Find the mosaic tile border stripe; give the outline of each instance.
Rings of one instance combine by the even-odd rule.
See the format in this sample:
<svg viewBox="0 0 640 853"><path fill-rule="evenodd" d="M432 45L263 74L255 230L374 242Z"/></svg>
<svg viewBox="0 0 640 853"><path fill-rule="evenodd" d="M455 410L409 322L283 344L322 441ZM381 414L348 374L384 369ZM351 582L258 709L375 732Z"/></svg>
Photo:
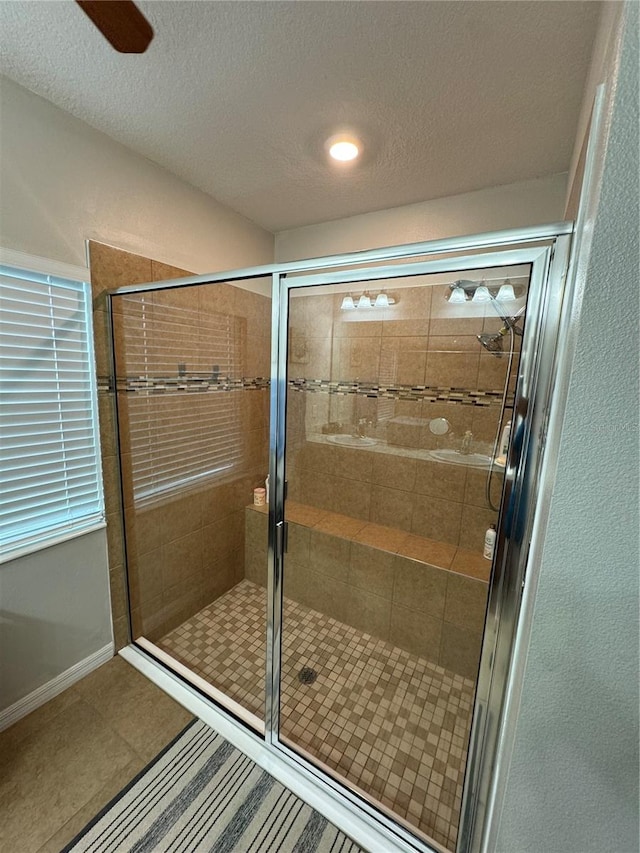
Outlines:
<svg viewBox="0 0 640 853"><path fill-rule="evenodd" d="M318 393L327 393L331 395L354 395L377 399L388 399L433 402L443 401L485 407L495 404L501 404L503 391L467 389L463 388L420 385L413 386L396 384L390 385L368 383L302 379L290 379L288 385L291 391Z"/></svg>
<svg viewBox="0 0 640 853"><path fill-rule="evenodd" d="M181 376L164 378L148 377L116 377L115 386L112 377L98 376L98 392L111 392L115 389L119 392L149 394L160 394L178 392L198 393L243 390L258 390L270 388L270 379L261 377L232 379L228 378L214 380L210 377L197 376Z"/></svg>
<svg viewBox="0 0 640 853"><path fill-rule="evenodd" d="M288 379L288 388L292 392L324 393L341 396L353 395L376 399L434 402L446 402L482 407L501 404L503 391L420 385L388 385L368 383L307 379ZM162 394L176 392L198 393L224 391L266 389L270 387L270 379L263 377L215 380L197 375L162 378L146 377L117 377L115 387L118 392L153 394ZM98 392L113 392L114 384L111 377L98 377ZM512 404L513 394L509 394L507 402Z"/></svg>

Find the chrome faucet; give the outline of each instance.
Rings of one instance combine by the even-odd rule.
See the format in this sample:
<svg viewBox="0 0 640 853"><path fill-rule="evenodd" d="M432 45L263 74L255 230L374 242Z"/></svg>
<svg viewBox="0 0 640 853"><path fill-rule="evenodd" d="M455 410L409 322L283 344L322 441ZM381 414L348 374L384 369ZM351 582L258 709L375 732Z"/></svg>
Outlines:
<svg viewBox="0 0 640 853"><path fill-rule="evenodd" d="M353 434L352 432L353 437L365 437L365 429L367 422L366 418L360 418L354 426Z"/></svg>
<svg viewBox="0 0 640 853"><path fill-rule="evenodd" d="M464 455L467 455L471 453L471 446L473 438L473 433L469 430L467 430L464 435L461 442L460 453Z"/></svg>

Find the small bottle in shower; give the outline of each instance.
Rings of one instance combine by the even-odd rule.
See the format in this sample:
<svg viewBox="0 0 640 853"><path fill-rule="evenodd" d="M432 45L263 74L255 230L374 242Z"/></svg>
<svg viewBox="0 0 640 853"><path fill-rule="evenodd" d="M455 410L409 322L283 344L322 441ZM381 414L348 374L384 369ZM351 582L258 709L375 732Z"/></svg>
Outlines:
<svg viewBox="0 0 640 853"><path fill-rule="evenodd" d="M506 457L508 452L511 430L511 420L509 420L503 429L500 441L499 456Z"/></svg>
<svg viewBox="0 0 640 853"><path fill-rule="evenodd" d="M492 523L485 533L483 556L485 559L492 560L494 555L496 536L496 525Z"/></svg>

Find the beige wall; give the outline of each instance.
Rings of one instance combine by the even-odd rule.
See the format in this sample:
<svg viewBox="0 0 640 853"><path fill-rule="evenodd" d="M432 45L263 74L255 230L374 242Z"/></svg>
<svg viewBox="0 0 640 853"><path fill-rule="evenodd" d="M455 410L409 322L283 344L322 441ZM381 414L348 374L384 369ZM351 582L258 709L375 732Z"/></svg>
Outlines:
<svg viewBox="0 0 640 853"><path fill-rule="evenodd" d="M108 660L113 651L105 531L101 529L38 550L2 564L0 574L0 600L3 604L0 624L0 730L10 725L58 693L87 672L78 667L93 657L93 667Z"/></svg>
<svg viewBox="0 0 640 853"><path fill-rule="evenodd" d="M86 264L85 240L92 239L199 273L269 263L273 260L273 236L187 183L3 76L0 80L2 119L0 127L0 187L0 245L70 264Z"/></svg>
<svg viewBox="0 0 640 853"><path fill-rule="evenodd" d="M282 232L276 235L276 261L286 261L450 237L555 222L563 219L566 189L566 173L549 177L517 183L332 221Z"/></svg>
<svg viewBox="0 0 640 853"><path fill-rule="evenodd" d="M620 26L624 3L617 0L608 0L601 4L600 19L592 53L588 77L584 88L581 108L567 183L566 216L574 219L577 214L580 189L582 183L587 142L591 124L593 105L597 87L607 81L616 53L619 48Z"/></svg>

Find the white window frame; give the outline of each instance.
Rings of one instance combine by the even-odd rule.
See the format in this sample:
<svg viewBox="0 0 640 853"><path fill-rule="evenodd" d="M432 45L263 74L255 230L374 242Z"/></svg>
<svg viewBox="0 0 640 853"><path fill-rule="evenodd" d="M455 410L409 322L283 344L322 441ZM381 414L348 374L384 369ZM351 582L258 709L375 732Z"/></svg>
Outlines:
<svg viewBox="0 0 640 853"><path fill-rule="evenodd" d="M80 519L66 529L48 533L44 530L41 535L16 543L0 554L0 565L106 527L98 407L97 380L95 368L95 356L91 310L91 302L90 271L88 267L76 266L10 249L0 247L0 265L26 274L34 273L40 276L49 276L83 284L87 291L87 358L91 368L89 377L92 409L92 419L95 438L96 456L96 475L99 506L99 519L87 522Z"/></svg>

